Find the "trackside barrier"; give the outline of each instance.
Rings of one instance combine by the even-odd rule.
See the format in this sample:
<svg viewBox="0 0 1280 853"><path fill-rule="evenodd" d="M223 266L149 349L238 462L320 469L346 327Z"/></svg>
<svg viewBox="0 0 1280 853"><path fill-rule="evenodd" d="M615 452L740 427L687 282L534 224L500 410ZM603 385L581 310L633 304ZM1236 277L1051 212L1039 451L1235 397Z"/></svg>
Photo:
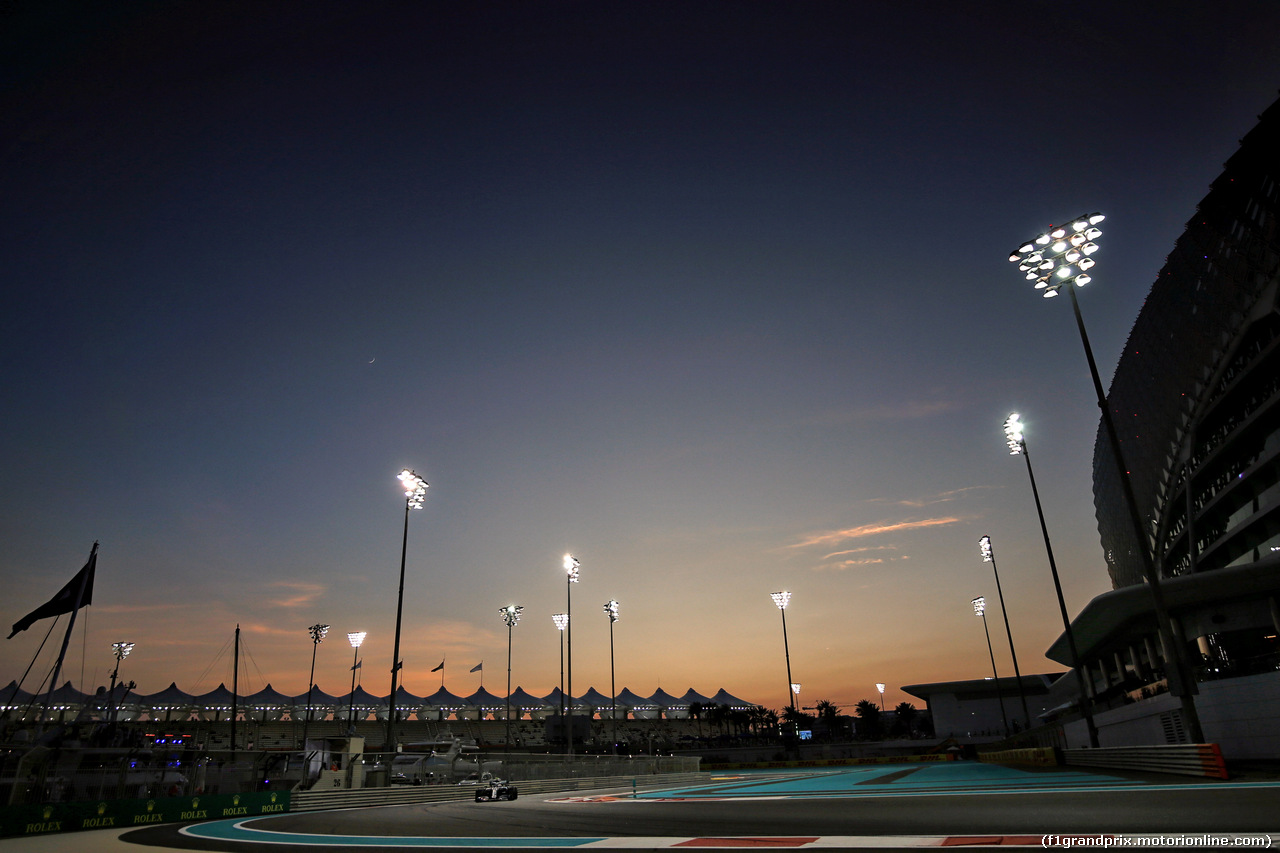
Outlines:
<svg viewBox="0 0 1280 853"><path fill-rule="evenodd" d="M1057 766L1059 761L1054 748L1024 748L983 752L977 753L977 759L981 762L1004 764L1028 764L1038 766Z"/></svg>
<svg viewBox="0 0 1280 853"><path fill-rule="evenodd" d="M479 785L473 783L460 785L396 786L391 787L297 792L293 792L289 811L296 812L345 808L472 800ZM522 781L513 782L519 795L523 796L602 788L670 786L690 785L710 782L710 773L677 773L629 777L614 776Z"/></svg>
<svg viewBox="0 0 1280 853"><path fill-rule="evenodd" d="M1063 763L1072 766L1085 766L1147 771L1223 779L1229 778L1218 744L1180 744L1063 750Z"/></svg>
<svg viewBox="0 0 1280 853"><path fill-rule="evenodd" d="M701 765L704 769L718 771L748 769L782 769L804 767L820 767L871 764L889 764L923 762L943 762L956 760L956 756L948 753L934 753L917 755L799 760L726 763L705 763Z"/></svg>

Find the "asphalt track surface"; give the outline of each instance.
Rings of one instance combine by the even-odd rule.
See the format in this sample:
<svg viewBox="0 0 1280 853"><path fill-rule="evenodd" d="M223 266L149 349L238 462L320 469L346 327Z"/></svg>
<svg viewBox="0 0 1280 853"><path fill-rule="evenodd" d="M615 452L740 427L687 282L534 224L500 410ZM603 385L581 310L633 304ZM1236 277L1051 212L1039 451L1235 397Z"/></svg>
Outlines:
<svg viewBox="0 0 1280 853"><path fill-rule="evenodd" d="M1087 836L1110 839L1116 847L1135 835L1200 835L1265 834L1280 843L1280 780L1204 781L1192 778L1060 768L1029 769L965 762L931 764L874 765L806 771L726 773L695 787L520 797L516 802L476 803L468 799L453 802L302 813L120 831L69 833L58 838L22 839L3 853L39 853L58 850L146 853L159 849L267 853L350 853L354 851L515 849L656 850L674 847L871 849L909 849L924 846L1042 846L1046 836Z"/></svg>

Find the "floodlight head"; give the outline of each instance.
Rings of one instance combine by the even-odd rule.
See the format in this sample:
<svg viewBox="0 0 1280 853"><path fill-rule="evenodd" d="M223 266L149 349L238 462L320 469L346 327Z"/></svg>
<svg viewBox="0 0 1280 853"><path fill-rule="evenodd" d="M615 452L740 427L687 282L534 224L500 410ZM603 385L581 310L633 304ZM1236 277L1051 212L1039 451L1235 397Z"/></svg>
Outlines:
<svg viewBox="0 0 1280 853"><path fill-rule="evenodd" d="M347 636L350 644L354 649L358 649L362 644L364 640L367 636L367 632L361 631L357 632L348 632Z"/></svg>
<svg viewBox="0 0 1280 853"><path fill-rule="evenodd" d="M884 694L886 687L886 683L876 683L876 688L880 694Z"/></svg>
<svg viewBox="0 0 1280 853"><path fill-rule="evenodd" d="M319 644L327 634L330 627L328 624L322 624L318 623L308 628L314 644Z"/></svg>
<svg viewBox="0 0 1280 853"><path fill-rule="evenodd" d="M1082 286L1088 283L1088 279L1081 280L1078 275L1094 263L1086 258L1097 250L1096 240L1103 232L1094 226L1104 218L1099 212L1070 220L1070 225L1052 227L1050 231L1022 244L1009 255L1010 262L1018 263L1020 269L1046 299L1056 296L1059 286ZM1062 281L1051 285L1045 280L1049 274Z"/></svg>
<svg viewBox="0 0 1280 853"><path fill-rule="evenodd" d="M579 582L579 572L580 562L570 554L565 554L563 564L567 574L568 582L575 583Z"/></svg>
<svg viewBox="0 0 1280 853"><path fill-rule="evenodd" d="M984 562L993 562L993 552L990 537L984 535L979 541L981 554Z"/></svg>
<svg viewBox="0 0 1280 853"><path fill-rule="evenodd" d="M523 607L512 604L500 609L500 613L504 621L509 628L513 628L519 621Z"/></svg>
<svg viewBox="0 0 1280 853"><path fill-rule="evenodd" d="M1011 455L1018 455L1024 452L1025 447L1020 416L1016 413L1010 413L1004 424L1007 445Z"/></svg>
<svg viewBox="0 0 1280 853"><path fill-rule="evenodd" d="M605 603L603 607L604 611L609 617L611 623L617 622L619 617L619 605L617 601L612 599Z"/></svg>
<svg viewBox="0 0 1280 853"><path fill-rule="evenodd" d="M413 509L422 509L428 482L409 469L404 469L398 476L405 490L406 502L407 507Z"/></svg>
<svg viewBox="0 0 1280 853"><path fill-rule="evenodd" d="M984 616L985 612L985 597L979 596L972 600L973 609L976 616Z"/></svg>
<svg viewBox="0 0 1280 853"><path fill-rule="evenodd" d="M132 642L117 642L112 644L113 652L117 660L122 660L128 656L136 645Z"/></svg>
<svg viewBox="0 0 1280 853"><path fill-rule="evenodd" d="M566 629L569 621L569 615L564 613L560 613L556 614L553 614L552 618L555 625L558 630L563 631Z"/></svg>
<svg viewBox="0 0 1280 853"><path fill-rule="evenodd" d="M791 683L791 688L794 694L799 695L801 688L801 683Z"/></svg>
<svg viewBox="0 0 1280 853"><path fill-rule="evenodd" d="M777 592L771 593L771 597L780 610L785 610L789 603L791 595L790 591L781 591Z"/></svg>

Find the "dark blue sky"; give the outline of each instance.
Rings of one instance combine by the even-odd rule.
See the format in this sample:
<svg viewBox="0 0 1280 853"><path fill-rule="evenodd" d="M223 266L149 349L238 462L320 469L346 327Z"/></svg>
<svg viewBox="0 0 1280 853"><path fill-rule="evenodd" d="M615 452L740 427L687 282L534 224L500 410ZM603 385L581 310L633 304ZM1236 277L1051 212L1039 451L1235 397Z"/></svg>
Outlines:
<svg viewBox="0 0 1280 853"><path fill-rule="evenodd" d="M767 593L789 587L792 664L804 703L866 699L877 680L900 684L985 675L988 664L968 599L995 591L976 541L993 536L1024 672L1058 669L1041 655L1056 636L1056 607L1022 464L1006 458L999 424L1012 409L1023 414L1073 611L1107 587L1089 491L1096 407L1069 308L1037 298L1005 259L1010 249L1056 220L1097 209L1107 214L1094 284L1079 295L1103 374L1108 379L1147 289L1199 198L1280 84L1280 8L1271 2L1070 5L1029 1L969 7L947 3L141 3L120 7L17 3L5 29L0 184L6 302L0 321L4 405L0 420L0 569L9 623L54 593L101 539L99 582L77 685L105 682L114 639L139 643L130 664L141 690L213 688L221 669L196 682L240 621L262 678L286 693L304 692L312 622L368 631L368 688L386 692L402 515L394 474L408 465L432 481L425 510L411 519L405 685L429 694L442 656L455 693L473 691L472 664L497 673L506 651L499 606L525 604L512 676L533 693L556 686L558 639L549 615L565 605L560 554L574 550L584 563L575 595L575 692L608 685L606 598L620 599L618 688L729 691L776 708L786 700L779 620ZM43 634L43 624L8 643L0 681L19 675ZM320 685L342 693L347 654L319 657Z"/></svg>

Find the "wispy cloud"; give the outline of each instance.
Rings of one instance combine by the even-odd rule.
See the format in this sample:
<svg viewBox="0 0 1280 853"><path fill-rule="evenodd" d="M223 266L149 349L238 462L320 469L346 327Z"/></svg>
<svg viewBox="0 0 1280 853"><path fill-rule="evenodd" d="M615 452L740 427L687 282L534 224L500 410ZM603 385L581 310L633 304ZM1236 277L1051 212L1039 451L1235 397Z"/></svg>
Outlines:
<svg viewBox="0 0 1280 853"><path fill-rule="evenodd" d="M268 585L269 587L281 590L283 597L272 599L271 604L277 607L293 608L305 606L316 600L327 591L327 586L303 581L278 581Z"/></svg>
<svg viewBox="0 0 1280 853"><path fill-rule="evenodd" d="M824 556L823 559L830 559L834 557L857 553L862 553L876 551L897 550L898 546L894 545L879 545L877 546L867 546L856 548L837 551L831 553Z"/></svg>
<svg viewBox="0 0 1280 853"><path fill-rule="evenodd" d="M870 558L866 559L846 560L820 564L814 567L814 571L844 571L862 566L882 564L887 561L882 558Z"/></svg>
<svg viewBox="0 0 1280 853"><path fill-rule="evenodd" d="M854 539L866 537L953 524L957 523L962 519L952 516L934 518L888 522L879 522L837 530L815 533L788 547L795 548L803 548L815 545L832 545Z"/></svg>
<svg viewBox="0 0 1280 853"><path fill-rule="evenodd" d="M868 502L877 503L887 503L914 508L920 508L934 504L947 502L955 500L963 496L970 491L993 488L989 486L971 486L939 493L934 495L916 499L901 499L873 498Z"/></svg>

